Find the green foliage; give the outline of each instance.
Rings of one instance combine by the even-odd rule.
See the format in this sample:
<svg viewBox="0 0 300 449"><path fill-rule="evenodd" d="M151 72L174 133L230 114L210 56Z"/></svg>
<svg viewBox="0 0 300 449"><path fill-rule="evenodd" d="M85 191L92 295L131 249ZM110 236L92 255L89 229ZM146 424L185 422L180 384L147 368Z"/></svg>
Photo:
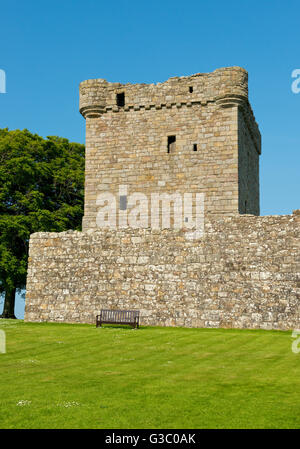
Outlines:
<svg viewBox="0 0 300 449"><path fill-rule="evenodd" d="M291 332L254 330L220 329L157 328L141 327L138 331L125 327L109 327L97 328L93 325L49 323L30 323L14 320L0 320L0 328L6 332L6 354L0 354L1 383L0 388L0 428L27 428L42 429L51 428L154 429L233 428L300 428L299 404L300 400L299 354L293 354Z"/></svg>
<svg viewBox="0 0 300 449"><path fill-rule="evenodd" d="M70 143L66 138L52 137L43 138L26 130L16 130L0 129L0 294L10 289L17 288L24 288L26 280L27 261L29 237L31 233L41 231L58 232L70 229L80 230L83 211L84 167L84 145L76 143Z"/></svg>

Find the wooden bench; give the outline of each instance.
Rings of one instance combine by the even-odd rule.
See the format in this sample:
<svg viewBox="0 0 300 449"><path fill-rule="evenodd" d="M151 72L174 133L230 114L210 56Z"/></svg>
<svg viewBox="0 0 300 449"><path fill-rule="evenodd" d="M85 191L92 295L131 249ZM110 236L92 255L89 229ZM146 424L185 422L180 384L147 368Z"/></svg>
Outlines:
<svg viewBox="0 0 300 449"><path fill-rule="evenodd" d="M114 310L102 309L99 315L96 316L96 327L101 327L102 323L109 324L123 324L130 325L134 328L139 328L139 316L140 312L137 310Z"/></svg>

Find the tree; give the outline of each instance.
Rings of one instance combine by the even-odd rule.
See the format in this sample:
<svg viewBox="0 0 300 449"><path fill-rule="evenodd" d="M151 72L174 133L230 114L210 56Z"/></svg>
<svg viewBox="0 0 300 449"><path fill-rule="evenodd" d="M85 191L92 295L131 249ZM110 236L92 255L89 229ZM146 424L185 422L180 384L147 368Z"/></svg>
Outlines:
<svg viewBox="0 0 300 449"><path fill-rule="evenodd" d="M69 229L80 230L83 211L84 171L84 145L76 143L70 143L67 139L58 137L49 137L45 139L26 130L16 130L0 129L0 295L5 296L2 318L14 318L15 292L26 287L26 278L29 238L31 233L40 231L59 232Z"/></svg>

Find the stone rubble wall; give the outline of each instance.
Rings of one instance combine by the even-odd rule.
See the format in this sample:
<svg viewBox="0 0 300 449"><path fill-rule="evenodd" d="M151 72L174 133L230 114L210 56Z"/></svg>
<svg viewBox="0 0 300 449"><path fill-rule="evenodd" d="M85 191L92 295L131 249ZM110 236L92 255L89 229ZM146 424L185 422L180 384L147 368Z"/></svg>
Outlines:
<svg viewBox="0 0 300 449"><path fill-rule="evenodd" d="M130 309L140 309L142 325L201 327L288 329L300 328L300 271L299 248L300 210L291 215L277 216L265 216L243 215L229 216L207 222L204 237L197 240L187 240L185 230L121 229L100 229L94 232L69 231L61 233L36 233L31 236L26 297L25 321L50 321L94 323L96 314L103 308Z"/></svg>

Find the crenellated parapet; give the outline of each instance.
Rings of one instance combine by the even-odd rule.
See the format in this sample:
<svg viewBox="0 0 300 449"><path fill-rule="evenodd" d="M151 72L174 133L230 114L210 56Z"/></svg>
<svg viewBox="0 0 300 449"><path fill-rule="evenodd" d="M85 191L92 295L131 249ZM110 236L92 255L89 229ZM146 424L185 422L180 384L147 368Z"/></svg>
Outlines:
<svg viewBox="0 0 300 449"><path fill-rule="evenodd" d="M248 76L247 71L239 67L226 68L218 69L211 73L200 73L185 77L174 77L162 83L152 84L130 84L110 83L103 79L96 79L84 81L80 84L80 111L84 117L95 117L109 111L126 111L144 109L168 107L183 105L190 105L194 103L200 103L204 105L209 102L213 102L217 101L220 105L228 105L230 101L241 103L248 100ZM117 95L124 94L124 105L118 105Z"/></svg>
<svg viewBox="0 0 300 449"><path fill-rule="evenodd" d="M80 85L80 113L86 118L95 118L109 112L125 112L156 109L190 107L197 105L205 106L209 103L214 103L222 108L238 106L242 109L251 134L255 142L258 153L260 153L260 133L248 100L248 74L246 70L240 67L219 68L211 73L198 73L190 76L174 77L162 83L152 84L130 84L112 83L102 79L95 79L83 81Z"/></svg>

